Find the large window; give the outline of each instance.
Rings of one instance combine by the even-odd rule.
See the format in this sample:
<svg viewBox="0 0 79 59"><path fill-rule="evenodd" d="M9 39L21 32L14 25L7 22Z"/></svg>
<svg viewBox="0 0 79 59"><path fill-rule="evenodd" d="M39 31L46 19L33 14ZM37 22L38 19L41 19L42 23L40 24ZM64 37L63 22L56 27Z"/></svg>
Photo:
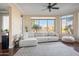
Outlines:
<svg viewBox="0 0 79 59"><path fill-rule="evenodd" d="M62 21L62 34L72 34L73 32L73 15L69 15L67 16L63 16L61 17Z"/></svg>
<svg viewBox="0 0 79 59"><path fill-rule="evenodd" d="M9 30L9 16L3 16L2 19L3 17L2 21L3 19L2 24L2 30L4 31L5 30Z"/></svg>
<svg viewBox="0 0 79 59"><path fill-rule="evenodd" d="M38 20L33 20L32 25L33 32L37 31L38 32L54 32L55 30L55 19L36 19Z"/></svg>

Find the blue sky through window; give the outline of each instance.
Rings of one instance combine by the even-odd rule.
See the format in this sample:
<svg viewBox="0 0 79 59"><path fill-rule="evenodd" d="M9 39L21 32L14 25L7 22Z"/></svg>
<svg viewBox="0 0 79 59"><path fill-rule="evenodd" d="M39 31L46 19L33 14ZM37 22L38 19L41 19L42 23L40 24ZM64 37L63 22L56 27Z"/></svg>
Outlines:
<svg viewBox="0 0 79 59"><path fill-rule="evenodd" d="M48 25L54 25L54 20L53 19L49 19L43 20L42 19L38 20L38 21L41 27L42 26L46 26L48 22Z"/></svg>
<svg viewBox="0 0 79 59"><path fill-rule="evenodd" d="M48 25L54 25L54 20L48 20Z"/></svg>
<svg viewBox="0 0 79 59"><path fill-rule="evenodd" d="M40 20L40 26L46 26L47 24L47 20Z"/></svg>

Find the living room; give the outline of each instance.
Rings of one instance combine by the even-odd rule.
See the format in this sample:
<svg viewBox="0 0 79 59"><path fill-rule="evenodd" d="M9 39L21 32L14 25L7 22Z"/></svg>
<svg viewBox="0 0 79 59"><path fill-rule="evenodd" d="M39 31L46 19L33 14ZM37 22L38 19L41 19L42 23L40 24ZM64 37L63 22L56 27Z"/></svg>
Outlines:
<svg viewBox="0 0 79 59"><path fill-rule="evenodd" d="M78 48L79 44L79 36L78 38L79 34L79 3L21 3L7 4L3 3L5 4L1 4L1 8L2 7L7 5L9 17L9 44L8 49L13 49L15 46L15 49L14 50L18 48L17 52L11 55L18 56L23 56L21 55L26 56L55 56L53 55L57 56L58 54L58 56L62 55L67 56L72 56L70 55L74 56L74 55L78 56L79 54L76 48ZM6 52L3 53L1 50L2 55L5 54ZM7 54L9 52L8 50ZM12 50L11 54L13 52ZM67 53L62 53L65 52ZM49 52L46 52L47 51Z"/></svg>

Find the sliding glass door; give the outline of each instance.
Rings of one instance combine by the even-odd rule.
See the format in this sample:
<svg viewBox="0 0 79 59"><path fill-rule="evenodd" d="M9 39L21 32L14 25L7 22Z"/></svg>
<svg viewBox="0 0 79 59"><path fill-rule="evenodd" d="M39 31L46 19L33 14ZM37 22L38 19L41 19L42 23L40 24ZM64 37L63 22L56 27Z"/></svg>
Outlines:
<svg viewBox="0 0 79 59"><path fill-rule="evenodd" d="M35 24L38 28L38 30L36 31L41 32L54 32L55 30L55 19L36 19L38 20L33 20L32 25L32 27L36 27L35 26ZM34 28L32 28L34 33L34 30L35 32Z"/></svg>

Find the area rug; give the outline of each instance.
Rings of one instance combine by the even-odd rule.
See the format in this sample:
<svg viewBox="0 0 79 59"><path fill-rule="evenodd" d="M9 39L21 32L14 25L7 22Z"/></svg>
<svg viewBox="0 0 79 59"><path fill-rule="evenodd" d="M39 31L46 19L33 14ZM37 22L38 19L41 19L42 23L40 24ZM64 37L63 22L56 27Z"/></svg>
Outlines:
<svg viewBox="0 0 79 59"><path fill-rule="evenodd" d="M77 49L77 52L75 48L77 48L73 46L74 45L70 46L65 44L61 42L49 42L47 43L41 43L36 46L32 47L24 47L19 49L14 55L15 56L79 56L79 51ZM78 49L79 49L79 47L77 47Z"/></svg>

